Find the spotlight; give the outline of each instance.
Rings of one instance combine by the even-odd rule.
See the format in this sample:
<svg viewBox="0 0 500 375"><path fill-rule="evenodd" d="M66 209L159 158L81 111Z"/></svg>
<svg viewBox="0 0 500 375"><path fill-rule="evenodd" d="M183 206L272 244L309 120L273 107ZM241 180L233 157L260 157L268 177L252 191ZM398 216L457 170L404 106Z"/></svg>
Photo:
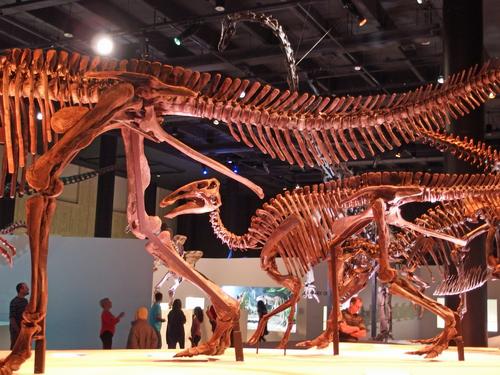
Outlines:
<svg viewBox="0 0 500 375"><path fill-rule="evenodd" d="M156 177L159 178L161 177L160 174L156 174Z"/></svg>
<svg viewBox="0 0 500 375"><path fill-rule="evenodd" d="M214 119L213 122L214 125L219 125L220 122L218 121L220 120Z"/></svg>
<svg viewBox="0 0 500 375"><path fill-rule="evenodd" d="M199 24L193 24L186 29L180 34L172 39L177 46L181 46L184 40L189 37L193 35L198 29L199 28Z"/></svg>
<svg viewBox="0 0 500 375"><path fill-rule="evenodd" d="M43 114L40 112L38 112L36 116L37 120L42 120L43 118Z"/></svg>
<svg viewBox="0 0 500 375"><path fill-rule="evenodd" d="M423 4L423 0L417 0L417 2L420 6L421 5Z"/></svg>
<svg viewBox="0 0 500 375"><path fill-rule="evenodd" d="M229 164L233 164L233 161L230 159L228 159L227 162Z"/></svg>
<svg viewBox="0 0 500 375"><path fill-rule="evenodd" d="M443 84L445 80L443 75L439 75L437 79L437 81L439 84Z"/></svg>
<svg viewBox="0 0 500 375"><path fill-rule="evenodd" d="M216 0L214 10L218 12L224 12L225 10L225 0Z"/></svg>
<svg viewBox="0 0 500 375"><path fill-rule="evenodd" d="M295 189L299 189L300 187L300 185L298 184L296 184Z"/></svg>
<svg viewBox="0 0 500 375"><path fill-rule="evenodd" d="M431 44L430 40L424 40L420 42L420 45L425 46L429 46Z"/></svg>
<svg viewBox="0 0 500 375"><path fill-rule="evenodd" d="M490 99L494 99L496 96L494 92L490 92L488 95L488 96Z"/></svg>
<svg viewBox="0 0 500 375"><path fill-rule="evenodd" d="M100 55L109 55L113 51L114 45L113 41L111 37L106 35L101 35L96 38L95 42L94 47L95 52Z"/></svg>
<svg viewBox="0 0 500 375"><path fill-rule="evenodd" d="M240 99L242 99L246 96L246 92L244 91L242 91L239 96Z"/></svg>
<svg viewBox="0 0 500 375"><path fill-rule="evenodd" d="M239 169L237 165L235 164L234 163L232 170L233 172L237 174L239 173Z"/></svg>
<svg viewBox="0 0 500 375"><path fill-rule="evenodd" d="M400 158L401 157L401 153L399 152L398 151L395 155L396 158Z"/></svg>
<svg viewBox="0 0 500 375"><path fill-rule="evenodd" d="M354 70L357 71L359 71L363 68L359 65L355 65L357 66L354 66Z"/></svg>
<svg viewBox="0 0 500 375"><path fill-rule="evenodd" d="M207 175L208 173L208 168L205 166L203 166L202 169L202 175Z"/></svg>
<svg viewBox="0 0 500 375"><path fill-rule="evenodd" d="M341 0L342 6L346 9L357 19L359 27L360 27L364 26L367 22L367 18L363 16L359 10L354 3L350 0Z"/></svg>
<svg viewBox="0 0 500 375"><path fill-rule="evenodd" d="M64 37L69 39L74 37L74 35L70 32L64 32L63 35Z"/></svg>

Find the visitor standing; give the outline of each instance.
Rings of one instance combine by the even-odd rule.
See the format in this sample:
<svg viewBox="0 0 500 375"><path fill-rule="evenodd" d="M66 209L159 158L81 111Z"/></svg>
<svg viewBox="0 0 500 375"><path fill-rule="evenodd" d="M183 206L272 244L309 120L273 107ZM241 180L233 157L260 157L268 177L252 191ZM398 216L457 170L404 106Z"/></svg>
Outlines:
<svg viewBox="0 0 500 375"><path fill-rule="evenodd" d="M257 310L259 318L259 324L262 319L268 312L265 304L263 300L259 300L257 303ZM259 341L261 341L265 342L266 340L264 336L268 335L268 334L267 321L264 330L262 334L259 338Z"/></svg>
<svg viewBox="0 0 500 375"><path fill-rule="evenodd" d="M155 301L151 307L149 313L149 324L155 329L158 338L157 343L159 349L162 345L161 338L161 329L162 323L166 321L162 317L161 305L163 297L162 293L158 292L154 294Z"/></svg>
<svg viewBox="0 0 500 375"><path fill-rule="evenodd" d="M136 311L135 319L132 323L127 342L127 349L158 349L158 337L155 329L149 324L148 319L148 309L145 307L141 307Z"/></svg>
<svg viewBox="0 0 500 375"><path fill-rule="evenodd" d="M194 347L198 346L199 341L200 343L201 337L201 324L203 323L204 317L203 310L198 306L194 308L193 312L191 330L191 337L189 338L191 342L191 346Z"/></svg>
<svg viewBox="0 0 500 375"><path fill-rule="evenodd" d="M168 318L166 334L168 349L175 349L178 342L180 347L180 348L184 350L185 342L185 338L184 325L186 322L186 318L182 310L182 305L180 299L175 299L172 306L172 310L168 313Z"/></svg>
<svg viewBox="0 0 500 375"><path fill-rule="evenodd" d="M23 282L16 285L17 296L12 299L10 303L9 310L9 317L10 343L10 349L12 350L15 343L19 335L21 326L22 316L26 308L28 301L25 297L29 294L29 288L27 284Z"/></svg>
<svg viewBox="0 0 500 375"><path fill-rule="evenodd" d="M101 323L100 338L103 345L103 349L112 349L112 341L115 331L116 324L120 322L121 318L124 316L124 312L121 312L116 318L110 311L112 307L112 301L108 298L104 298L100 300L100 305L103 310L101 316Z"/></svg>

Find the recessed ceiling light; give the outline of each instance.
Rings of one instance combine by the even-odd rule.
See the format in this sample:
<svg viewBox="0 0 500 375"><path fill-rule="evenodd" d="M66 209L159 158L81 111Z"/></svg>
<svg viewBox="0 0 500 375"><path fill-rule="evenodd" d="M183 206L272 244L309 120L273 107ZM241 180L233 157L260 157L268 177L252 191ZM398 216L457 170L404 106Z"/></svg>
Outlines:
<svg viewBox="0 0 500 375"><path fill-rule="evenodd" d="M43 118L43 114L40 112L38 112L36 116L37 120L42 120Z"/></svg>
<svg viewBox="0 0 500 375"><path fill-rule="evenodd" d="M219 125L220 122L218 121L220 120L214 119L213 122L214 125Z"/></svg>
<svg viewBox="0 0 500 375"><path fill-rule="evenodd" d="M64 32L63 36L66 38L73 38L74 36L72 33L68 32Z"/></svg>
<svg viewBox="0 0 500 375"><path fill-rule="evenodd" d="M357 71L359 71L363 68L359 65L355 65L357 66L354 66L354 70Z"/></svg>
<svg viewBox="0 0 500 375"><path fill-rule="evenodd" d="M494 92L490 92L488 96L490 99L494 99L496 96Z"/></svg>
<svg viewBox="0 0 500 375"><path fill-rule="evenodd" d="M420 45L425 46L429 46L431 44L430 40L423 40L425 41L421 41L420 44Z"/></svg>
<svg viewBox="0 0 500 375"><path fill-rule="evenodd" d="M244 91L242 91L239 96L239 98L243 99L246 95L246 92Z"/></svg>
<svg viewBox="0 0 500 375"><path fill-rule="evenodd" d="M439 75L437 79L437 81L439 84L443 84L445 80L443 75Z"/></svg>
<svg viewBox="0 0 500 375"><path fill-rule="evenodd" d="M223 0L216 0L214 9L218 12L224 12L225 10L225 1Z"/></svg>

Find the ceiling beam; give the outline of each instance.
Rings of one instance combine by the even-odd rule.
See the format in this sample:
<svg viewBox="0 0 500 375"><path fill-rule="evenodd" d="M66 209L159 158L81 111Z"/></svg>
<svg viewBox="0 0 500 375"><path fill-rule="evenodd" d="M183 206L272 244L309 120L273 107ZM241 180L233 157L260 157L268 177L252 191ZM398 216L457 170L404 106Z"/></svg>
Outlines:
<svg viewBox="0 0 500 375"><path fill-rule="evenodd" d="M11 4L4 5L0 7L0 15L3 16L12 15L17 13L33 11L39 9L59 6L77 2L78 0L33 0L29 1L17 1Z"/></svg>
<svg viewBox="0 0 500 375"><path fill-rule="evenodd" d="M363 14L369 13L377 21L380 26L382 30L397 30L397 26L389 15L385 10L378 0L357 0L357 4ZM425 82L426 80L415 66L413 63L411 58L407 52L403 50L401 44L398 48L399 50L406 59L406 63L408 67L421 83Z"/></svg>
<svg viewBox="0 0 500 375"><path fill-rule="evenodd" d="M440 31L439 25L430 25L407 30L377 31L379 32L360 34L337 38L337 41L325 40L322 42L321 49L313 49L308 56L320 56L329 53L333 53L337 54L345 51L350 52L360 51L368 49L383 48L390 44L397 43L402 40L424 37L430 37L439 35ZM204 54L197 56L196 61L191 57L181 57L169 59L169 63L173 65L186 66L199 71L218 71L231 68L230 64L236 64L245 63L249 65L258 65L272 63L283 58L283 54L279 46L268 46L264 47L247 49L238 49L225 52L221 54L225 59L231 61L229 65L217 59L212 54ZM301 46L296 52L296 56L301 56L307 52L317 41L317 39L304 41Z"/></svg>

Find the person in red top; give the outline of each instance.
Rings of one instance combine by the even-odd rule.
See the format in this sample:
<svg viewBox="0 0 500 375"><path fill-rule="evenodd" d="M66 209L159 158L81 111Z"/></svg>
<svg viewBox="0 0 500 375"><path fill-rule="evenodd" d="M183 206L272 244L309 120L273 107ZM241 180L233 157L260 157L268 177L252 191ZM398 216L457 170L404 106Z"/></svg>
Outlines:
<svg viewBox="0 0 500 375"><path fill-rule="evenodd" d="M103 310L101 316L101 323L100 338L103 344L103 349L112 349L112 339L115 332L115 327L116 325L124 315L124 312L122 312L116 317L109 311L112 307L112 301L108 298L104 298L100 300L100 305Z"/></svg>

